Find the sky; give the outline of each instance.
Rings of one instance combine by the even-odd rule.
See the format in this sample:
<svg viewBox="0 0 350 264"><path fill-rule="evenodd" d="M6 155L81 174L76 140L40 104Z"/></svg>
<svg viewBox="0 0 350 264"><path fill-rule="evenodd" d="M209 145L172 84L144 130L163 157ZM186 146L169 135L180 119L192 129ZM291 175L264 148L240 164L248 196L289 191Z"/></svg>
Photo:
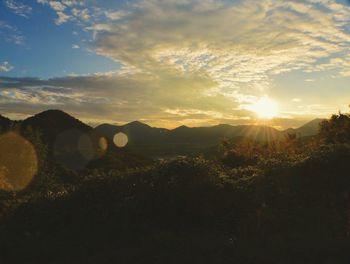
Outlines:
<svg viewBox="0 0 350 264"><path fill-rule="evenodd" d="M339 111L348 112L350 100L350 1L332 0L122 0L115 1L105 0L0 0L0 114L15 119L22 119L47 109L61 109L90 124L94 125L107 122L117 124L138 120L154 126L172 128L182 125L195 126L207 126L219 124L266 124L282 129L299 126L314 118L326 118Z"/></svg>

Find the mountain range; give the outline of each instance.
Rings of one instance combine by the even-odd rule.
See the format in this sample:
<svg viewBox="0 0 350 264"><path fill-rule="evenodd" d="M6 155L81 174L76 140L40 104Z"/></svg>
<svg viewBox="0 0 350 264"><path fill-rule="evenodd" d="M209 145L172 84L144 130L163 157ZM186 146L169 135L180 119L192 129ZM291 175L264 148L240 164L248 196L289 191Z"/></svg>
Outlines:
<svg viewBox="0 0 350 264"><path fill-rule="evenodd" d="M177 155L186 155L192 153L196 153L219 144L224 139L247 138L253 139L259 141L265 141L281 139L288 133L294 133L301 137L317 135L319 123L324 119L315 119L296 129L289 129L282 131L267 126L247 125L238 125L236 126L224 124L208 127L193 127L181 126L174 129L169 129L152 127L146 124L136 121L120 126L108 124L103 124L93 128L64 112L59 110L49 110L40 113L21 121L16 121L20 126L25 128L29 126L41 132L43 140L49 145L55 147L63 148L66 141L71 145L80 144L82 135L88 135L92 142L97 146L102 142L98 141L100 137L104 136L107 140L111 149L118 151L113 142L114 136L119 133L124 133L128 138L128 143L125 148L129 151L151 157L157 157ZM0 127L5 128L11 124L11 120L0 115Z"/></svg>
<svg viewBox="0 0 350 264"><path fill-rule="evenodd" d="M88 134L92 139L93 144L97 145L102 142L97 142L100 137L104 136L107 140L110 147L115 151L119 150L113 144L114 136L119 133L124 133L128 138L128 143L125 148L129 151L151 157L157 157L177 155L186 155L192 153L196 153L219 144L222 139L248 138L260 141L265 141L281 139L288 133L294 133L301 137L317 135L319 123L324 119L315 119L296 129L292 128L282 131L267 126L247 125L238 125L236 126L224 124L208 127L193 127L181 126L174 129L169 129L152 127L146 124L136 121L120 126L108 124L103 124L93 128L77 119L62 111L58 110L48 110L30 117L22 121L14 121L24 128L29 126L41 132L44 142L51 146L55 147L64 148L64 142L69 142L70 145L79 144L81 136ZM0 127L7 128L13 121L0 115Z"/></svg>
<svg viewBox="0 0 350 264"><path fill-rule="evenodd" d="M137 152L145 153L152 156L173 155L185 155L190 153L199 152L205 149L219 144L222 139L247 138L259 141L266 141L283 139L287 133L295 133L300 137L316 135L318 132L318 126L322 119L315 119L297 129L289 129L282 131L267 126L247 125L239 125L235 126L224 124L208 127L193 127L181 126L171 130L162 128L156 128L137 121L119 126L107 124L103 124L96 127L95 130L113 140L114 135L121 132L127 135L129 139L128 148L132 149Z"/></svg>

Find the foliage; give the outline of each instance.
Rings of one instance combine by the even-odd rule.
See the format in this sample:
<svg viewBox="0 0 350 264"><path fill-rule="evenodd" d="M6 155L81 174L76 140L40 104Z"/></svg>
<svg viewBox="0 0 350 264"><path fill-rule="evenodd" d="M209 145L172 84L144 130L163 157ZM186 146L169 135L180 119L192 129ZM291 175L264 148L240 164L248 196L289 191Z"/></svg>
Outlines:
<svg viewBox="0 0 350 264"><path fill-rule="evenodd" d="M332 116L329 120L326 120L321 123L319 136L323 141L323 142L327 144L346 143L350 143L350 114L344 114L341 113L333 115Z"/></svg>
<svg viewBox="0 0 350 264"><path fill-rule="evenodd" d="M344 140L346 118L341 119L345 124L334 124L332 116L327 134L321 128L319 138L302 139L290 133L284 140L265 143L251 141L223 142L221 156L211 159L200 157L180 158L132 167L112 166L124 158L116 152L111 152L96 165L80 171L71 170L49 161L39 136L30 130L26 136L40 151L43 164L41 174L28 189L21 192L0 192L0 263L135 263L326 263L349 263L350 223L350 144ZM340 137L330 143L325 136L334 133ZM333 129L340 130L338 134Z"/></svg>

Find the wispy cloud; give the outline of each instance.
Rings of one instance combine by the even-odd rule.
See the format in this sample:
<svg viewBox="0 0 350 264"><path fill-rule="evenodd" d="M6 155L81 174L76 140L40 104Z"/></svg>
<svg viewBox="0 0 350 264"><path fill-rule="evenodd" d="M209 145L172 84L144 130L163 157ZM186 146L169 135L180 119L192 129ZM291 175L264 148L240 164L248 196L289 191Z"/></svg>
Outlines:
<svg viewBox="0 0 350 264"><path fill-rule="evenodd" d="M205 88L216 85L211 79L204 75L183 74L179 72L178 78L173 79L174 73L165 74L169 78L156 79L152 76L143 73L127 74L114 73L109 74L85 76L74 76L44 80L33 78L0 78L0 105L6 108L9 112L32 113L49 108L62 108L83 117L102 119L108 118L115 121L130 121L139 119L148 120L158 120L158 123L172 121L173 125L190 119L202 122L201 118L211 120L215 117L220 117L229 120L243 115L247 116L248 112L243 110L232 112L233 105L238 105L232 100L219 95L211 96L202 93ZM171 110L182 109L178 113ZM178 92L172 95L174 89ZM190 84L192 89L187 89Z"/></svg>
<svg viewBox="0 0 350 264"><path fill-rule="evenodd" d="M216 120L247 122L255 116L243 108L269 92L274 86L276 77L293 71L308 72L324 72L329 71L338 76L350 76L350 61L349 52L350 38L349 27L350 7L334 0L310 0L290 1L268 0L252 1L202 0L141 0L130 2L121 9L113 10L87 4L83 1L59 1L37 0L41 4L45 5L57 13L56 25L72 22L91 34L90 51L112 59L123 65L122 69L116 73L87 76L69 76L64 78L44 80L32 79L16 79L16 86L10 83L0 84L7 93L1 96L14 104L8 108L20 105L24 108L43 108L48 106L38 103L42 100L48 104L59 104L65 101L65 109L94 117L109 116L118 121L140 119L180 122L202 122L212 123ZM296 94L286 100L294 106L290 116L297 115L297 111L304 114L328 114L332 107L307 100L302 95ZM304 108L295 110L296 105Z"/></svg>
<svg viewBox="0 0 350 264"><path fill-rule="evenodd" d="M68 0L53 1L49 0L37 0L38 3L44 5L48 6L53 10L56 12L57 17L55 20L55 24L57 25L61 25L70 21L77 22L88 22L90 18L89 10L85 7L84 9L85 1Z"/></svg>
<svg viewBox="0 0 350 264"><path fill-rule="evenodd" d="M32 13L32 7L21 2L17 0L4 0L3 2L8 9L9 9L16 14L26 18Z"/></svg>
<svg viewBox="0 0 350 264"><path fill-rule="evenodd" d="M302 100L303 99L297 98L293 98L291 101L295 103L300 103Z"/></svg>
<svg viewBox="0 0 350 264"><path fill-rule="evenodd" d="M73 8L71 12L72 12L72 14L76 19L77 17L80 21L84 21L86 22L90 20L90 16L89 12L90 13L88 9L86 8L83 9Z"/></svg>
<svg viewBox="0 0 350 264"><path fill-rule="evenodd" d="M18 45L23 45L24 43L24 39L25 39L23 35L17 28L12 26L5 22L0 20L0 42L3 41L11 43Z"/></svg>
<svg viewBox="0 0 350 264"><path fill-rule="evenodd" d="M120 10L114 11L106 10L104 13L107 18L111 20L119 20L127 16L128 14L128 12Z"/></svg>
<svg viewBox="0 0 350 264"><path fill-rule="evenodd" d="M0 72L7 72L11 71L14 67L10 65L6 60L5 62L1 63L0 64Z"/></svg>
<svg viewBox="0 0 350 264"><path fill-rule="evenodd" d="M59 11L58 10L57 15L58 16L55 20L55 24L57 25L60 25L65 23L68 22L71 18L71 17L63 12Z"/></svg>
<svg viewBox="0 0 350 264"><path fill-rule="evenodd" d="M157 73L158 67L172 67L185 71L198 72L203 71L209 74L218 84L220 92L230 95L255 93L268 90L273 76L298 69L305 71L319 71L323 67L318 61L322 58L332 58L341 56L346 52L350 43L350 36L343 26L346 21L345 13L350 14L349 8L332 1L321 1L287 2L265 0L257 2L253 1L241 2L213 1L209 0L197 1L151 0L147 1L138 1L129 11L125 20L97 24L90 28L95 34L95 51L100 54L114 59L128 66L135 67L143 71ZM334 9L340 11L342 15L334 16Z"/></svg>

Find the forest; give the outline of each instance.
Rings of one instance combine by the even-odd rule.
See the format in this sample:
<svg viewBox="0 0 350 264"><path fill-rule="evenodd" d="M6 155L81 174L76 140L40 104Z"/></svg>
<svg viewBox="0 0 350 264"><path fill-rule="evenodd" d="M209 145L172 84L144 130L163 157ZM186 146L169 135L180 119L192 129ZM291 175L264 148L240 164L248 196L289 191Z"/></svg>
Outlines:
<svg viewBox="0 0 350 264"><path fill-rule="evenodd" d="M302 137L294 133L287 133L282 137L271 140L256 140L242 136L235 138L222 138L218 144L204 151L168 159L152 159L143 153L111 146L110 139L90 134L91 138L99 138L97 146L88 148L79 141L85 151L85 164L72 146L79 135L73 135L66 145L59 140L51 141L55 136L54 125L50 124L44 129L38 129L38 122L48 121L42 116L35 121L13 122L4 119L0 139L0 263L53 263L190 263L311 264L350 263L350 114L338 113L320 123L317 135ZM80 130L88 130L84 125L76 121ZM54 124L64 127L63 122L57 119Z"/></svg>

